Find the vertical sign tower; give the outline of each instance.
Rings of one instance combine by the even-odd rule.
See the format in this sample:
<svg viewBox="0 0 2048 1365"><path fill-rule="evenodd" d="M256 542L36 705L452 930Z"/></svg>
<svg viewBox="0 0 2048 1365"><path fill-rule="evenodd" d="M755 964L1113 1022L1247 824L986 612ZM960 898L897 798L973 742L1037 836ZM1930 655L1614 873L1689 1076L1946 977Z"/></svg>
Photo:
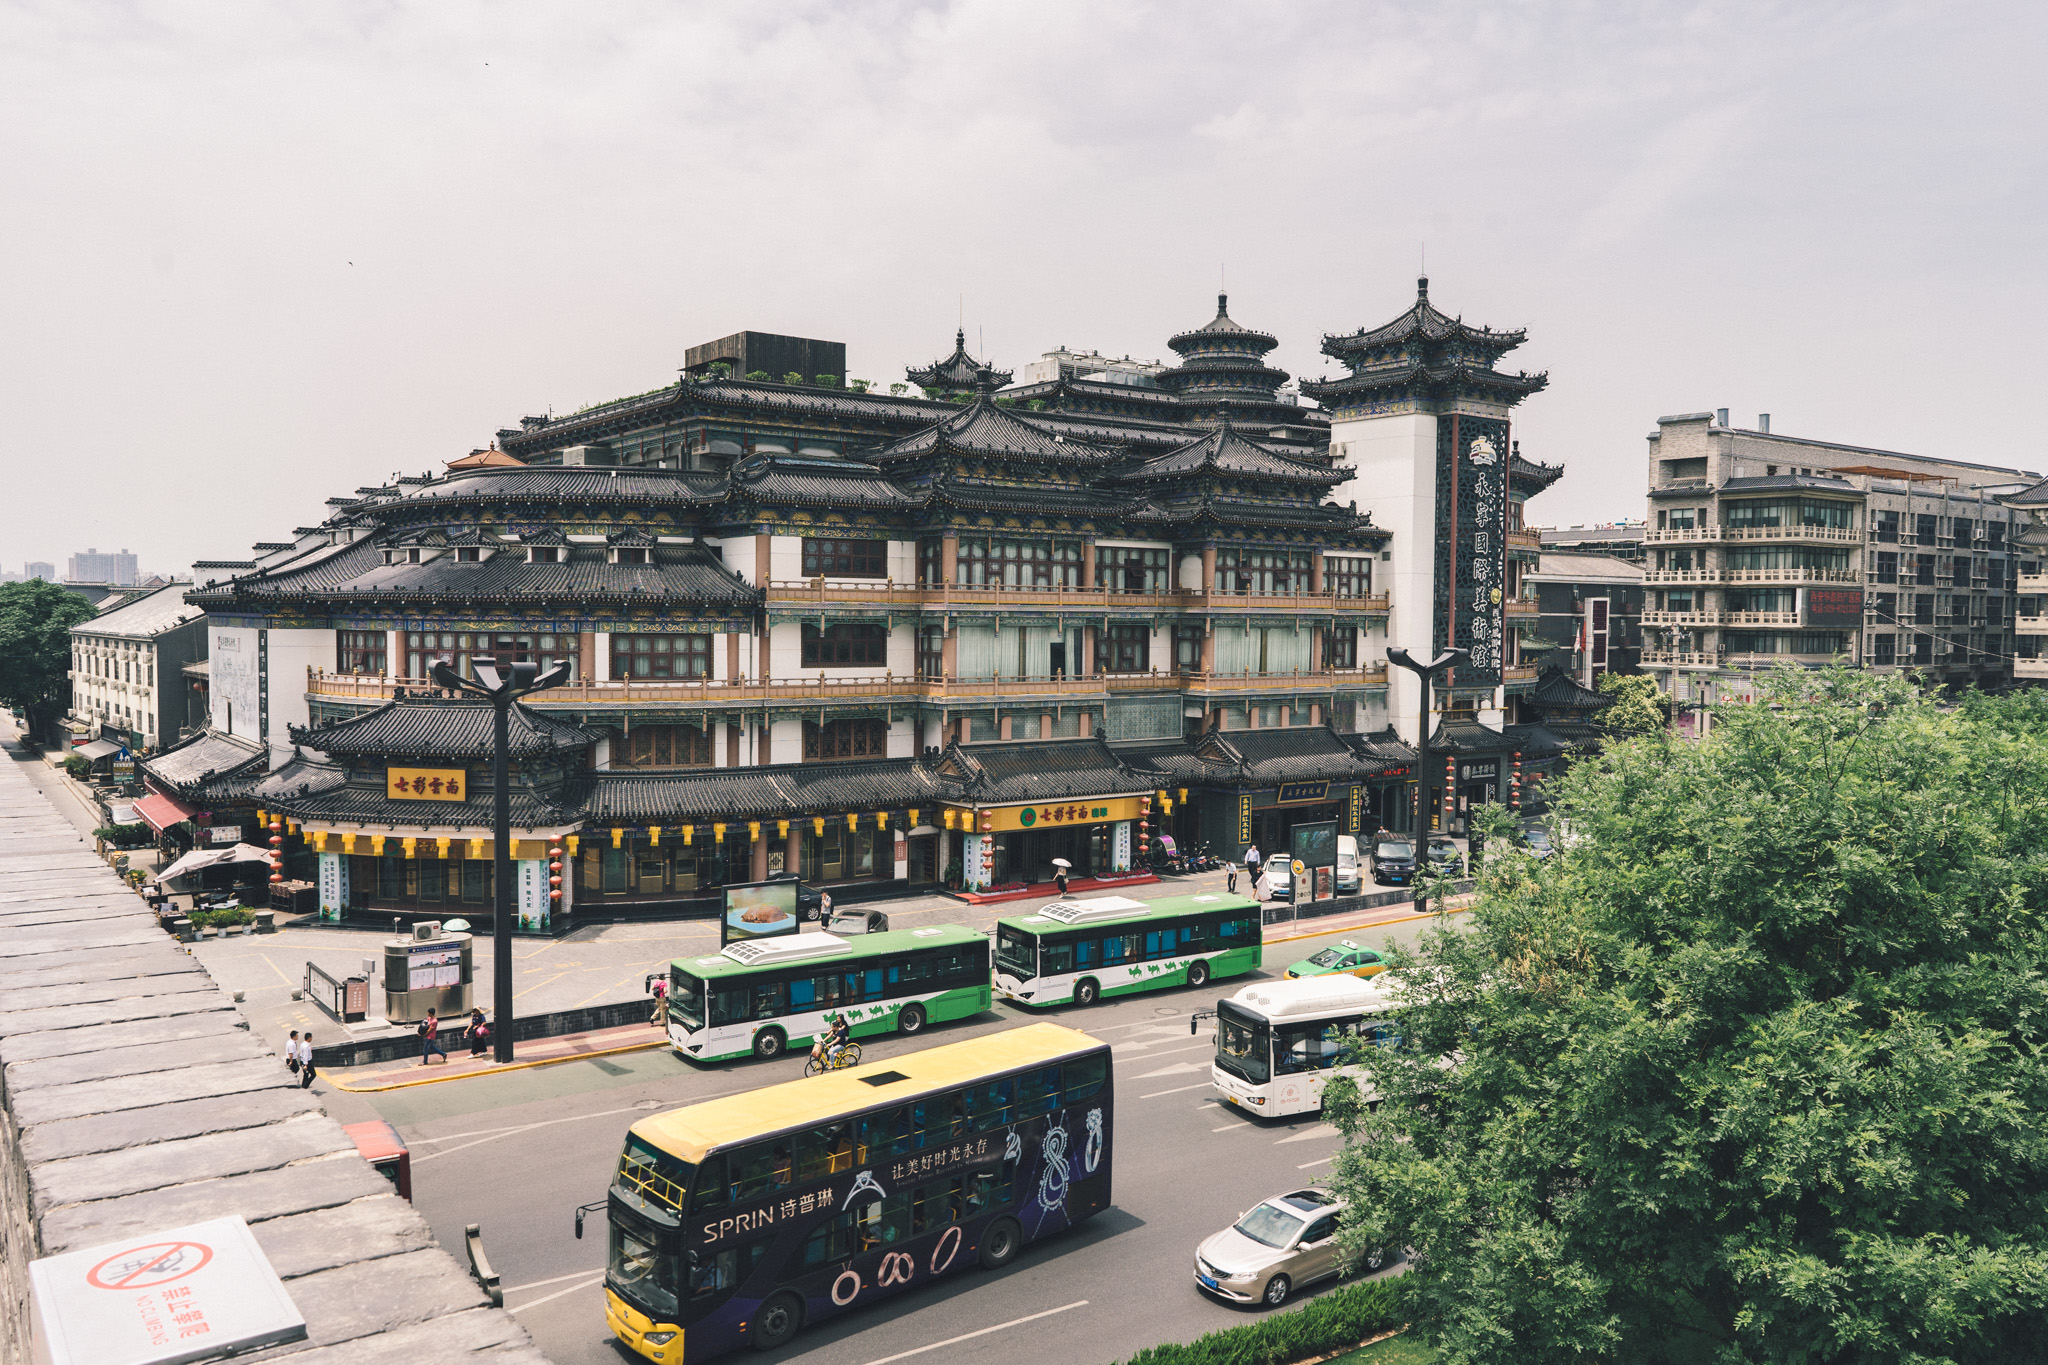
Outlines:
<svg viewBox="0 0 2048 1365"><path fill-rule="evenodd" d="M1303 382L1300 389L1330 410L1332 455L1350 477L1332 493L1339 500L1354 498L1376 525L1395 532L1389 546L1390 641L1426 657L1449 647L1469 649L1471 658L1448 676L1443 696L1491 693L1480 705L1499 723L1504 666L1510 661L1505 610L1509 482L1516 472L1509 418L1515 404L1546 386L1548 375L1499 372L1494 362L1526 339L1523 330L1496 332L1446 315L1430 304L1425 276L1411 308L1384 326L1324 338L1322 349L1349 372L1332 380ZM1403 669L1390 671L1389 713L1401 737L1414 744L1419 682Z"/></svg>

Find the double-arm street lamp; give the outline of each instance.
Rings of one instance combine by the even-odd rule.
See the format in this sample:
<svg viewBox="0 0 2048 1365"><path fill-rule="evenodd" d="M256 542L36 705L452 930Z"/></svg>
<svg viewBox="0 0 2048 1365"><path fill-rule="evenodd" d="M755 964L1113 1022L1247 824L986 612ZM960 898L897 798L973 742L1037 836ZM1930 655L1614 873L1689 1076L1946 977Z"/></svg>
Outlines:
<svg viewBox="0 0 2048 1365"><path fill-rule="evenodd" d="M1429 663L1418 662L1405 649L1389 647L1386 652L1389 661L1418 675L1420 693L1416 769L1415 826L1417 867L1423 866L1426 860L1426 783L1428 779L1429 727L1432 678L1469 656L1469 650L1448 648Z"/></svg>
<svg viewBox="0 0 2048 1365"><path fill-rule="evenodd" d="M493 903L494 1060L500 1064L514 1061L512 928L514 916L510 866L509 712L518 698L566 682L571 668L567 661L558 662L542 674L535 663L479 659L473 663L474 677L465 678L448 662L436 662L431 669L433 680L443 688L472 694L488 700L494 708L493 782L494 794L493 825Z"/></svg>

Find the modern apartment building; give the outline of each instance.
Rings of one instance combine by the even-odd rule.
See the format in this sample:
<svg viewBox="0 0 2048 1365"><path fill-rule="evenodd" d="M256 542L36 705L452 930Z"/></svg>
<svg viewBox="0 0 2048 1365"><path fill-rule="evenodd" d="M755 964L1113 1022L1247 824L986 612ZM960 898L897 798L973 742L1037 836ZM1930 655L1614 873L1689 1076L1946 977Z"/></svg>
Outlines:
<svg viewBox="0 0 2048 1365"><path fill-rule="evenodd" d="M2018 564L2011 538L2016 513L2001 500L2040 480L2039 473L2011 467L1933 458L1772 433L1768 413L1751 429L1735 429L1721 410L1662 417L1649 437L1643 668L1677 701L1715 701L1747 697L1754 672L1782 661L1817 666L1838 658L1868 669L1915 669L1954 686L2003 687L2011 680Z"/></svg>
<svg viewBox="0 0 2048 1365"><path fill-rule="evenodd" d="M72 734L88 740L106 738L134 751L152 750L174 742L189 723L185 666L206 658L207 636L203 610L184 601L190 583L176 582L119 602L99 615L72 627Z"/></svg>
<svg viewBox="0 0 2048 1365"><path fill-rule="evenodd" d="M2009 540L2017 567L2015 629L2015 657L2012 664L2014 680L2034 687L2048 681L2048 481L2042 481L2001 499L2016 517Z"/></svg>

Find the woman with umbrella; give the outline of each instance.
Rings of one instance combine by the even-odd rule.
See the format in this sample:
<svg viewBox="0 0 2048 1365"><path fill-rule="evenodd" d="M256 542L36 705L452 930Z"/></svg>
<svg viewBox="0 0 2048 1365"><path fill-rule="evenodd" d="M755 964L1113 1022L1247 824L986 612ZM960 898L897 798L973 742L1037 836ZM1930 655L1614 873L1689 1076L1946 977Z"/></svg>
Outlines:
<svg viewBox="0 0 2048 1365"><path fill-rule="evenodd" d="M1068 893L1068 871L1071 865L1068 860L1061 858L1056 858L1052 860L1056 870L1054 880L1058 897L1064 899Z"/></svg>

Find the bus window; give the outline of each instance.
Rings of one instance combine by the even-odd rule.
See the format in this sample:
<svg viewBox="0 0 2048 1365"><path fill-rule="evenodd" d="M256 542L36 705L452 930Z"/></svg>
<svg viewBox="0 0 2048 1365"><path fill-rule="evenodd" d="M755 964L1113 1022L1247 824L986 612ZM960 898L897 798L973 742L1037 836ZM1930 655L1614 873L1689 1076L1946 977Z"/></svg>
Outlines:
<svg viewBox="0 0 2048 1365"><path fill-rule="evenodd" d="M793 1172L792 1152L787 1138L770 1143L758 1143L732 1153L730 1157L730 1181L733 1202L740 1203L772 1194L791 1185Z"/></svg>
<svg viewBox="0 0 2048 1365"><path fill-rule="evenodd" d="M1177 938L1173 928L1169 926L1162 930L1147 931L1145 935L1145 958L1152 959L1174 955L1177 949Z"/></svg>
<svg viewBox="0 0 2048 1365"><path fill-rule="evenodd" d="M1010 1121L1012 1085L1009 1078L980 1083L967 1090L967 1108L973 1131L985 1132L1006 1126Z"/></svg>
<svg viewBox="0 0 2048 1365"><path fill-rule="evenodd" d="M788 996L791 1010L806 1011L811 1009L817 1004L817 991L815 982L808 978L795 978L788 983Z"/></svg>
<svg viewBox="0 0 2048 1365"><path fill-rule="evenodd" d="M852 1256L856 1248L855 1227L863 1210L849 1209L816 1227L806 1241L800 1263L782 1272L785 1278L793 1278L792 1272L800 1273L804 1269L844 1261Z"/></svg>
<svg viewBox="0 0 2048 1365"><path fill-rule="evenodd" d="M1341 1032L1336 1024L1308 1024L1274 1031L1274 1062L1277 1073L1288 1074L1325 1069L1336 1064L1342 1051Z"/></svg>
<svg viewBox="0 0 2048 1365"><path fill-rule="evenodd" d="M710 1023L714 1026L749 1021L750 992L744 984L719 989L712 995Z"/></svg>
<svg viewBox="0 0 2048 1365"><path fill-rule="evenodd" d="M1031 934L1005 926L999 928L996 956L998 964L1004 971L1022 978L1031 978L1037 974L1036 950L1038 942Z"/></svg>
<svg viewBox="0 0 2048 1365"><path fill-rule="evenodd" d="M940 1146L966 1132L963 1096L956 1094L933 1096L914 1103L910 1107L918 1137L917 1146L921 1148Z"/></svg>
<svg viewBox="0 0 2048 1365"><path fill-rule="evenodd" d="M1255 1021L1238 1017L1229 1011L1226 1007L1220 1007L1217 1019L1217 1062L1226 1070L1255 1085L1265 1084L1270 1078L1270 1069L1266 1051L1266 1037L1263 1027Z"/></svg>
<svg viewBox="0 0 2048 1365"><path fill-rule="evenodd" d="M956 1181L942 1180L919 1187L913 1193L911 1228L914 1235L946 1226L960 1218L961 1204L956 1191Z"/></svg>
<svg viewBox="0 0 2048 1365"><path fill-rule="evenodd" d="M880 967L867 969L857 974L860 980L861 1000L868 1002L878 1001L884 998L883 981L883 973ZM856 974L848 974L850 979Z"/></svg>
<svg viewBox="0 0 2048 1365"><path fill-rule="evenodd" d="M695 1321L723 1301L750 1276L769 1250L771 1237L743 1247L732 1247L701 1258L689 1271L685 1325Z"/></svg>
<svg viewBox="0 0 2048 1365"><path fill-rule="evenodd" d="M1055 1065L1025 1072L1016 1078L1016 1103L1014 1119L1020 1121L1047 1113L1060 1105L1060 1067Z"/></svg>
<svg viewBox="0 0 2048 1365"><path fill-rule="evenodd" d="M693 1031L704 1027L706 987L701 980L678 969L673 969L669 997L669 1012L687 1028Z"/></svg>
<svg viewBox="0 0 2048 1365"><path fill-rule="evenodd" d="M1074 942L1070 940L1058 942L1041 941L1041 958L1044 975L1054 975L1074 970Z"/></svg>
<svg viewBox="0 0 2048 1365"><path fill-rule="evenodd" d="M727 1156L722 1153L708 1156L699 1169L691 1199L691 1210L697 1212L724 1207L730 1201L731 1189L727 1179Z"/></svg>
<svg viewBox="0 0 2048 1365"><path fill-rule="evenodd" d="M905 1106L866 1115L861 1121L861 1163L867 1164L907 1153L914 1149L916 1130L913 1125L911 1111Z"/></svg>
<svg viewBox="0 0 2048 1365"><path fill-rule="evenodd" d="M785 983L780 981L760 981L753 984L750 1018L760 1019L771 1018L787 1012L787 995Z"/></svg>
<svg viewBox="0 0 2048 1365"><path fill-rule="evenodd" d="M1076 970L1091 968L1097 965L1100 959L1100 942L1092 937L1074 941L1075 965Z"/></svg>
<svg viewBox="0 0 2048 1365"><path fill-rule="evenodd" d="M859 1217L858 1231L861 1251L873 1250L910 1238L912 1226L912 1191L900 1191L884 1199L868 1203L856 1210Z"/></svg>
<svg viewBox="0 0 2048 1365"><path fill-rule="evenodd" d="M1067 1062L1064 1067L1064 1102L1069 1105L1076 1104L1091 1098L1100 1091L1107 1077L1109 1065L1108 1055L1099 1053Z"/></svg>
<svg viewBox="0 0 2048 1365"><path fill-rule="evenodd" d="M1135 955L1138 942L1138 934L1114 934L1105 936L1102 941L1103 964L1110 965L1120 963Z"/></svg>
<svg viewBox="0 0 2048 1365"><path fill-rule="evenodd" d="M853 1122L851 1119L798 1134L796 1141L796 1182L806 1184L830 1175L851 1171L853 1163Z"/></svg>
<svg viewBox="0 0 2048 1365"><path fill-rule="evenodd" d="M608 1280L624 1289L658 1319L673 1317L677 1310L678 1258L670 1251L661 1249L662 1236L652 1230L629 1226L615 1218L611 1226Z"/></svg>

